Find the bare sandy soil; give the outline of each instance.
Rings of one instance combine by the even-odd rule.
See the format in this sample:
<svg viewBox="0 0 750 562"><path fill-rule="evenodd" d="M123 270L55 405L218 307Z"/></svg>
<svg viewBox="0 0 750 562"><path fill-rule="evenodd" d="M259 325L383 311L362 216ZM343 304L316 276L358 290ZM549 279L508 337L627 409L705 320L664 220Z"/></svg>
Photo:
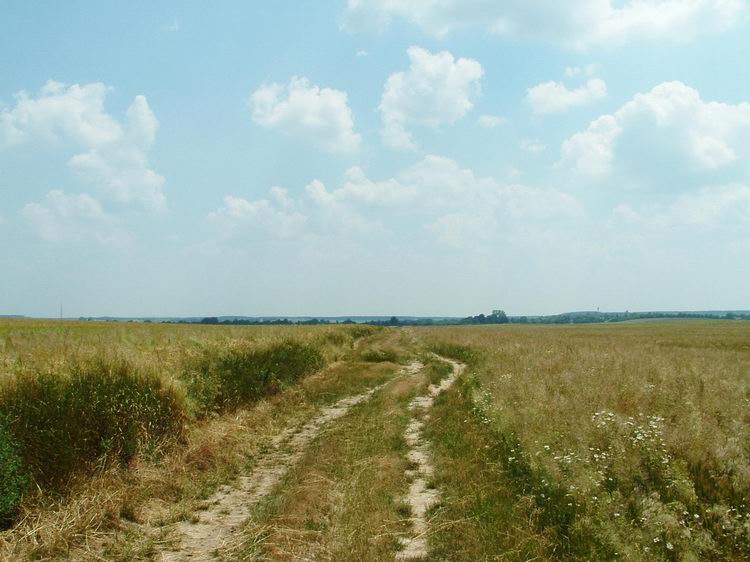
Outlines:
<svg viewBox="0 0 750 562"><path fill-rule="evenodd" d="M347 414L351 408L370 399L383 385L381 385L366 392L345 398L321 410L317 416L300 427L289 428L274 438L270 452L261 457L251 473L238 479L234 484L222 486L208 501L208 509L197 512L187 521L181 522L174 526L171 533L173 539L171 548L163 550L157 557L166 562L190 560L204 560L213 558L250 517L252 508L261 500L271 494L291 468L299 462L308 446L331 423ZM423 366L415 361L402 370L402 375L416 374Z"/></svg>
<svg viewBox="0 0 750 562"><path fill-rule="evenodd" d="M434 469L430 460L430 444L424 437L422 433L425 421L429 418L429 411L438 395L451 387L465 367L457 362L441 358L452 365L452 373L437 385L430 385L426 394L414 398L408 407L413 415L404 434L404 438L410 449L407 456L413 468L409 470L407 476L412 480L406 499L411 511L412 536L401 541L403 548L396 556L396 560L418 560L427 558L429 523L427 517L428 511L440 502L440 491L430 485Z"/></svg>

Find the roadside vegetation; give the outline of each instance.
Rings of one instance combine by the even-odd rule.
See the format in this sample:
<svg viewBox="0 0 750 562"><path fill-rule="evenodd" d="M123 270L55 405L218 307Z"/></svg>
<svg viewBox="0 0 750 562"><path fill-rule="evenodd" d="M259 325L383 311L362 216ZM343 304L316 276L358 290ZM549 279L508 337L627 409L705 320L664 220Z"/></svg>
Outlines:
<svg viewBox="0 0 750 562"><path fill-rule="evenodd" d="M105 324L29 321L6 321L0 324L0 480L0 525L9 526L40 506L64 498L84 481L112 469L125 469L145 459L158 460L165 452L184 447L193 433L191 427L203 425L214 416L247 406L294 386L302 379L351 352L355 340L378 331L373 328L320 327L301 330L280 327L250 328L175 327L138 324Z"/></svg>
<svg viewBox="0 0 750 562"><path fill-rule="evenodd" d="M408 420L407 403L425 383L423 375L409 375L394 379L365 404L345 417L310 447L302 460L283 482L278 493L257 506L253 516L234 542L221 554L228 560L351 560L374 561L391 559L398 548L398 539L408 531L408 511L402 498L409 484L404 474L409 465L406 456L407 448L401 437Z"/></svg>
<svg viewBox="0 0 750 562"><path fill-rule="evenodd" d="M3 321L0 328L0 520L9 529L0 533L0 559L149 560L175 544L174 524L193 521L217 490L253 470L283 432L294 432L336 401L379 387L369 399L326 428L300 452L300 459L253 509L252 516L222 552L228 559L385 559L394 556L411 528L405 499L409 488L406 428L412 415L408 403L450 374L451 368L434 353L468 366L452 388L437 396L422 431L434 469L427 485L439 491L440 502L428 510L428 560L748 560L750 550L750 325L737 321L650 322L577 326L526 325L383 328L356 326L209 326ZM425 367L408 373L403 368L418 358Z"/></svg>
<svg viewBox="0 0 750 562"><path fill-rule="evenodd" d="M468 420L493 436L484 446L487 466L501 466L504 485L514 494L513 502L532 523L537 538L524 543L544 550L548 559L629 560L744 560L750 556L750 420L750 328L739 322L674 322L585 327L522 327L430 329L420 332L434 349L471 362L470 374L460 388L470 392L470 405L464 409ZM488 527L481 523L486 506L467 525L481 535ZM491 559L487 549L474 559ZM466 517L475 512L467 498Z"/></svg>

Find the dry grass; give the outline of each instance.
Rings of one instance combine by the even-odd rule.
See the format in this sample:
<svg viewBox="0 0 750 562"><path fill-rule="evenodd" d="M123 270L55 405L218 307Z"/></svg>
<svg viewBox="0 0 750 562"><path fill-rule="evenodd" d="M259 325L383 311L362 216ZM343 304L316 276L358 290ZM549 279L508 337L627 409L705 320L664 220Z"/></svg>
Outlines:
<svg viewBox="0 0 750 562"><path fill-rule="evenodd" d="M747 500L750 488L750 324L727 322L671 322L577 327L522 327L431 329L418 332L434 346L463 346L475 350L473 401L474 422L489 427L495 435L492 449L517 493L534 507L539 532L552 537L556 557L647 560L746 559L750 554L750 521Z"/></svg>
<svg viewBox="0 0 750 562"><path fill-rule="evenodd" d="M262 349L290 338L320 351L330 365L271 396L235 410L186 416L181 439L134 455L127 464L98 463L90 473L74 475L61 495L40 491L26 494L17 526L0 534L0 559L148 560L158 543L171 541L166 525L190 518L217 487L248 471L276 434L311 417L321 406L390 380L397 366L387 360L405 360L421 345L470 364L461 381L437 400L424 434L434 443L435 485L440 488L444 504L431 514L430 549L435 560L746 560L750 553L750 324L736 322L659 322L587 326L522 326L429 328L377 331L355 343L355 334L345 328L286 328L170 326L9 321L0 323L0 384L35 373L61 373L85 360L113 353L137 372L147 372L190 399L182 378L186 368L212 349ZM428 369L415 379L399 378L337 422L310 446L304 461L289 473L277 492L261 503L228 558L379 560L393 557L408 514L401 502L406 489L403 433L409 400L446 374L445 367L424 355Z"/></svg>
<svg viewBox="0 0 750 562"><path fill-rule="evenodd" d="M400 377L390 382L367 403L352 411L312 445L296 469L292 470L281 487L279 493L260 505L235 544L222 554L226 559L317 560L352 560L375 561L391 559L398 548L398 538L408 533L408 510L402 501L409 485L404 471L408 468L403 432L410 417L406 407L411 399L426 388L427 378L424 373Z"/></svg>
<svg viewBox="0 0 750 562"><path fill-rule="evenodd" d="M171 523L189 518L218 487L250 469L258 455L268 447L273 437L286 428L310 417L322 404L381 383L392 376L395 366L339 363L305 380L300 385L259 403L251 408L193 425L188 429L184 446L175 449L155 460L141 459L128 469L114 468L94 478L84 478L64 497L55 500L44 495L26 505L26 514L13 530L0 534L0 559L58 558L123 560L148 559L155 543L169 539L161 530Z"/></svg>
<svg viewBox="0 0 750 562"><path fill-rule="evenodd" d="M43 377L57 385L57 375L64 387L68 370L94 357L114 357L128 365L129 372L142 369L165 386L185 393L181 378L187 365L194 365L195 358L217 349L267 349L291 339L323 354L332 367L303 380L301 384L279 387L280 394L259 402L256 407L205 419L193 419L186 410L179 413L188 422L173 438L130 456L127 464L109 462L108 457L65 478L63 487L27 489L15 528L0 534L0 559L65 558L73 548L76 558L96 559L104 545L108 545L107 557L126 559L148 555L156 538L142 524L157 526L190 513L204 496L248 466L257 452L287 423L310 414L320 403L387 378L392 371L384 364L371 366L363 377L352 364L337 361L353 352L355 338L377 331L330 327L299 328L213 327L8 321L0 323L1 361L4 375L0 387L15 388L18 380ZM54 441L43 445L54 451ZM270 362L261 354L265 366Z"/></svg>
<svg viewBox="0 0 750 562"><path fill-rule="evenodd" d="M495 435L483 424L474 423L472 416L472 387L460 378L453 389L437 399L432 410L431 421L426 427L426 437L431 441L435 466L434 485L441 490L443 499L431 522L430 545L433 559L472 562L480 560L523 561L548 559L553 549L547 536L539 532L535 524L535 507L519 499L498 458L494 454Z"/></svg>

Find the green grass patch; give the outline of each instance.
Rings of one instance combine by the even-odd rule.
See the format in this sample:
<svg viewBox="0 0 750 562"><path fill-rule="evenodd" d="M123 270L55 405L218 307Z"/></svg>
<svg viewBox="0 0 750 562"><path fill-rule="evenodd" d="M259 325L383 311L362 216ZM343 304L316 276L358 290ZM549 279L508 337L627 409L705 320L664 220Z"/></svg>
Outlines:
<svg viewBox="0 0 750 562"><path fill-rule="evenodd" d="M452 373L452 366L448 363L444 361L436 359L434 356L427 356L424 361L427 370L425 370L429 384L438 385L441 381Z"/></svg>
<svg viewBox="0 0 750 562"><path fill-rule="evenodd" d="M429 347L430 351L445 357L463 362L468 366L474 366L479 362L480 358L479 353L474 348L459 344L443 342L433 342Z"/></svg>
<svg viewBox="0 0 750 562"><path fill-rule="evenodd" d="M29 485L29 479L18 451L18 447L9 429L8 423L4 416L0 416L0 528L4 527L11 522Z"/></svg>
<svg viewBox="0 0 750 562"><path fill-rule="evenodd" d="M139 373L125 361L99 359L72 366L66 374L46 372L20 375L10 380L0 391L0 414L8 420L7 432L15 443L22 464L36 483L42 487L61 488L72 474L90 470L105 458L126 463L140 450L155 445L158 441L180 435L184 417L184 405L179 395L158 377Z"/></svg>
<svg viewBox="0 0 750 562"><path fill-rule="evenodd" d="M434 531L431 535L431 560L473 561L478 560L504 560L511 561L548 560L553 558L550 537L537 529L536 521L539 514L533 503L520 496L499 458L496 437L489 428L474 417L470 385L460 378L454 388L437 399L425 431L432 445L435 470L434 481L442 496L442 506L435 514L432 524Z"/></svg>
<svg viewBox="0 0 750 562"><path fill-rule="evenodd" d="M291 340L287 340L264 347L258 347L241 343L221 348L212 347L208 349L183 373L182 378L186 384L188 393L198 413L203 414L213 411L223 411L254 402L262 398L276 393L283 388L296 382L302 377L321 369L325 364L325 358L316 347Z"/></svg>

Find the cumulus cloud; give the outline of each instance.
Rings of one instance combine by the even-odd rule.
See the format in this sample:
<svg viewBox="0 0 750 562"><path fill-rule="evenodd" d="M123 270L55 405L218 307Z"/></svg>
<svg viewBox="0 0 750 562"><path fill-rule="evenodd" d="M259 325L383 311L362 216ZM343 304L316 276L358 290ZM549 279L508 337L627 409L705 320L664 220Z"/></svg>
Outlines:
<svg viewBox="0 0 750 562"><path fill-rule="evenodd" d="M698 228L702 229L731 228L739 225L745 228L750 224L750 186L743 184L728 184L730 185L705 187L679 196L671 203L661 208L638 210L628 205L619 205L614 212L615 219L622 225L650 228L670 228L681 227L693 229Z"/></svg>
<svg viewBox="0 0 750 562"><path fill-rule="evenodd" d="M270 198L254 201L238 200L233 197L226 198L224 207L209 217L216 222L228 222L238 217L273 234L280 235L277 225L283 224L290 212L299 213L305 218L297 221L304 229L294 232L294 236L336 234L380 235L384 232L397 231L407 224L419 228L433 239L454 246L474 240L487 240L513 225L552 222L580 217L584 212L577 200L571 196L553 189L538 189L516 184L506 185L493 178L483 178L448 158L430 155L392 178L378 181L368 178L364 170L356 167L347 170L340 185L332 190L316 180L307 185L302 193L283 204L272 204Z"/></svg>
<svg viewBox="0 0 750 562"><path fill-rule="evenodd" d="M282 238L289 238L299 233L304 226L305 216L296 209L296 204L289 196L287 190L279 187L275 187L270 189L270 197L253 201L238 197L226 196L223 201L223 206L216 211L209 214L209 220L225 230L229 231L246 226L268 230Z"/></svg>
<svg viewBox="0 0 750 562"><path fill-rule="evenodd" d="M584 85L571 90L563 82L550 81L539 84L527 90L526 99L534 114L540 115L564 112L573 107L587 105L606 97L607 93L606 83L600 79L589 79Z"/></svg>
<svg viewBox="0 0 750 562"><path fill-rule="evenodd" d="M92 240L103 245L123 246L130 238L118 229L115 220L105 212L98 200L85 193L75 194L67 194L59 190L49 191L42 203L30 203L23 207L21 214L38 237L49 242L59 242L75 240Z"/></svg>
<svg viewBox="0 0 750 562"><path fill-rule="evenodd" d="M703 101L698 91L680 82L667 82L659 85L647 93L637 95L613 114L604 115L591 122L587 129L572 136L563 143L561 164L584 176L603 178L615 172L632 175L663 177L664 173L681 171L698 174L713 173L736 166L742 166L742 161L750 157L750 103L730 104Z"/></svg>
<svg viewBox="0 0 750 562"><path fill-rule="evenodd" d="M163 191L165 179L149 167L147 152L154 143L158 123L144 96L137 96L127 111L125 124L118 122L105 110L104 103L109 88L100 83L67 86L50 80L35 97L23 91L17 94L15 107L0 112L0 146L11 148L38 142L84 151L76 154L69 161L69 166L106 195L124 203L137 202L150 209L161 210L167 205Z"/></svg>
<svg viewBox="0 0 750 562"><path fill-rule="evenodd" d="M39 140L50 143L72 142L85 146L99 146L118 141L123 133L121 126L104 110L104 102L108 89L103 83L94 83L81 86L76 84L68 87L61 83L49 80L41 89L36 98L23 90L15 95L16 105L11 109L4 109L0 114L0 138L5 146L16 146Z"/></svg>
<svg viewBox="0 0 750 562"><path fill-rule="evenodd" d="M254 122L263 127L278 130L290 136L301 138L330 152L339 153L352 153L359 149L361 142L361 136L354 132L354 119L348 103L347 93L339 90L312 85L306 78L293 77L287 87L277 83L263 85L252 94L249 102Z"/></svg>
<svg viewBox="0 0 750 562"><path fill-rule="evenodd" d="M400 181L416 185L419 190L425 230L443 244L456 248L468 245L497 243L503 237L534 225L543 227L572 219L577 219L584 215L583 208L574 197L554 189L543 189L517 184L504 184L491 177L477 176L471 169L463 168L455 161L445 157L430 155L400 175Z"/></svg>
<svg viewBox="0 0 750 562"><path fill-rule="evenodd" d="M555 0L532 0L521 2L513 2L486 0L349 0L343 20L344 27L350 31L369 29L374 25L381 28L394 18L399 18L412 22L433 35L443 37L455 31L468 28L477 28L500 35L538 38L557 42L572 48L585 49L594 46L605 46L639 40L662 40L683 41L707 33L724 31L734 26L747 7L743 0L573 0L566 2Z"/></svg>
<svg viewBox="0 0 750 562"><path fill-rule="evenodd" d="M434 128L444 124L453 124L462 118L472 109L474 102L480 91L480 81L484 74L481 64L474 59L456 58L447 51L434 54L425 49L413 46L407 50L410 61L410 70L391 74L386 82L379 108L383 121L382 136L385 144L398 149L416 149L416 144L408 129L412 124Z"/></svg>
<svg viewBox="0 0 750 562"><path fill-rule="evenodd" d="M382 205L395 205L408 202L416 196L416 186L405 185L393 178L378 182L370 180L362 169L358 167L353 167L346 171L342 186L333 192L333 196L338 200L351 202Z"/></svg>
<svg viewBox="0 0 750 562"><path fill-rule="evenodd" d="M536 188L519 184L504 184L492 177L479 177L470 168L462 168L458 162L449 158L435 155L428 155L420 162L398 175L399 182L415 185L419 191L423 206L440 212L459 209L468 210L491 209L494 215L521 221L542 219L579 217L583 211L576 198L558 190Z"/></svg>

